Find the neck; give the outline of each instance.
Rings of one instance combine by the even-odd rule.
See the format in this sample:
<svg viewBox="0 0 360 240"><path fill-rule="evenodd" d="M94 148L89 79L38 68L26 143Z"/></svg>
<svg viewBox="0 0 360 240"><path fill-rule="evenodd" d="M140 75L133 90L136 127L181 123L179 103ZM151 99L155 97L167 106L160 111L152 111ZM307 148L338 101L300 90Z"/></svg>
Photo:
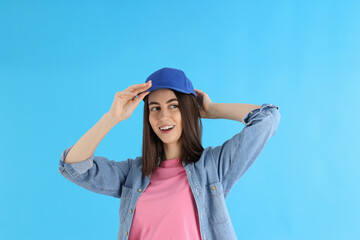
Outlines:
<svg viewBox="0 0 360 240"><path fill-rule="evenodd" d="M180 158L181 149L180 144L176 143L172 143L174 144L164 144L164 153L163 160L165 161L170 159L179 158Z"/></svg>

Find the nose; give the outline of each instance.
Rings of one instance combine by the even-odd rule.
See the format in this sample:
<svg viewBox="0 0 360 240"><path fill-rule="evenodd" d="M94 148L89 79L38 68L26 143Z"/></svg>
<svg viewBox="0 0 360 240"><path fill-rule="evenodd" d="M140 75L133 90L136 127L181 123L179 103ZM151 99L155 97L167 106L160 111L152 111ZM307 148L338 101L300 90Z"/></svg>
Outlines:
<svg viewBox="0 0 360 240"><path fill-rule="evenodd" d="M161 109L159 116L160 119L165 119L169 117L170 115L170 113L168 109Z"/></svg>

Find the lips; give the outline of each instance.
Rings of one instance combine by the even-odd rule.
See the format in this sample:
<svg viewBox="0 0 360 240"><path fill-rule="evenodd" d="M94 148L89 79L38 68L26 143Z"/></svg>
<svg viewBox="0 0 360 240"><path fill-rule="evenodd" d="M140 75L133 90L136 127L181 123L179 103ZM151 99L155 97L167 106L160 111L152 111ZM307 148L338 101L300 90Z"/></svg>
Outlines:
<svg viewBox="0 0 360 240"><path fill-rule="evenodd" d="M160 130L162 133L167 134L171 132L175 127L175 125L173 128L165 130L161 130L160 128Z"/></svg>
<svg viewBox="0 0 360 240"><path fill-rule="evenodd" d="M171 126L176 126L173 124L165 124L167 125L163 125L159 127L159 129L164 127Z"/></svg>

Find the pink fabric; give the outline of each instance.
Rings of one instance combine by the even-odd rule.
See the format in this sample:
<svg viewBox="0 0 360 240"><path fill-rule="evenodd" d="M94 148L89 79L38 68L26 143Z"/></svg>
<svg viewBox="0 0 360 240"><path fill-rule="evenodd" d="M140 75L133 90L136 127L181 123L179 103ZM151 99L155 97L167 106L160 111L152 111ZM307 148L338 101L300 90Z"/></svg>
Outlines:
<svg viewBox="0 0 360 240"><path fill-rule="evenodd" d="M152 174L149 185L139 198L134 211L133 220L129 234L129 240L142 240L146 239L157 240L174 240L201 239L197 208L187 177L185 170L179 161L179 157L161 162L159 166Z"/></svg>

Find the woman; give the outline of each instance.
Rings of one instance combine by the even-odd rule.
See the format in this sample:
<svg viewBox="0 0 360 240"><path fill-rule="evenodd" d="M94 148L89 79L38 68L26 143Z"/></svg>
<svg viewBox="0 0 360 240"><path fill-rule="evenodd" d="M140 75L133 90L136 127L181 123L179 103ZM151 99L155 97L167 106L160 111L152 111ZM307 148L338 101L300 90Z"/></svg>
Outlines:
<svg viewBox="0 0 360 240"><path fill-rule="evenodd" d="M271 104L258 105L235 103L213 103L205 92L195 89L182 70L171 68L162 68L149 76L144 84L135 84L121 92L116 93L111 109L74 145L64 150L59 162L59 171L63 176L76 184L94 192L120 198L121 202L119 211L120 225L117 239L224 239L228 240L237 239L225 201L231 189L252 164L258 156L271 136L275 135L280 119L279 107ZM116 124L129 118L142 99L144 103L144 116L142 156L118 162L94 155L95 149L103 138ZM219 118L235 120L245 124L245 128L220 146L203 148L201 144L202 126L200 118L215 119Z"/></svg>

